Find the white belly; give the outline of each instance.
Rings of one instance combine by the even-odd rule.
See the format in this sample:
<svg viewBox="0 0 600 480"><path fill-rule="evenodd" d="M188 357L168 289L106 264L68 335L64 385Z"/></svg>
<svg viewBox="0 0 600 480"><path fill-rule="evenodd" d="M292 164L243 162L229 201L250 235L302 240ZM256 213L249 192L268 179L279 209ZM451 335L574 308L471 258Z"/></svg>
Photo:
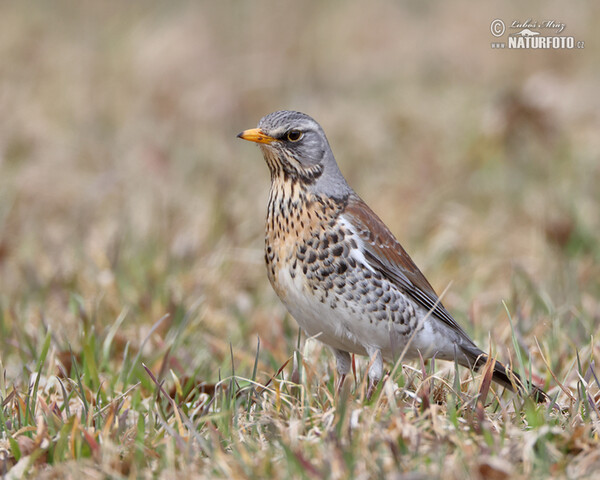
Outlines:
<svg viewBox="0 0 600 480"><path fill-rule="evenodd" d="M340 301L333 309L327 298L321 303L321 292L315 292L307 284L303 275L297 275L293 279L287 268L281 268L278 273L279 282L286 294L282 300L288 310L308 336L316 338L327 345L340 350L365 356L368 350L375 349L380 350L385 360L394 361L403 353L405 359L418 358L419 350L424 358L431 357L436 351L435 345L443 347L449 339L433 329L430 321L426 319L422 326L414 336L401 334L396 331L392 322L386 320L371 323L369 319L353 312ZM420 318L426 318L426 313L419 307Z"/></svg>

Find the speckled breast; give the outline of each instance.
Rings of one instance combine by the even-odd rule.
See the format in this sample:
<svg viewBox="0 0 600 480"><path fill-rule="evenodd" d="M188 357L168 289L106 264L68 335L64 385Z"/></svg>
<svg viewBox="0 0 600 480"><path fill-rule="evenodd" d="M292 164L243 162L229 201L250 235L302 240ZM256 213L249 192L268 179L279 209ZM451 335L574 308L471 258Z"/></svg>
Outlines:
<svg viewBox="0 0 600 480"><path fill-rule="evenodd" d="M343 206L337 205L333 201L310 195L295 182L276 182L272 186L268 206L265 243L265 258L269 279L278 296L284 301L289 296L291 288L308 287L312 290L316 290L317 286L310 287L310 280L314 279L318 270L322 273L333 273L334 253L339 257L343 256L344 248L340 243L343 239L345 233L334 231L339 214ZM298 285L288 285L288 276ZM346 257L349 252L346 247Z"/></svg>
<svg viewBox="0 0 600 480"><path fill-rule="evenodd" d="M361 354L365 352L365 339L386 350L392 337L404 337L412 331L416 322L415 308L398 289L378 272L367 266L359 247L360 240L343 216L345 205L343 201L308 194L296 184L289 182L272 185L268 209L265 245L265 256L270 282L283 303L308 335L319 335L319 340L336 348Z"/></svg>

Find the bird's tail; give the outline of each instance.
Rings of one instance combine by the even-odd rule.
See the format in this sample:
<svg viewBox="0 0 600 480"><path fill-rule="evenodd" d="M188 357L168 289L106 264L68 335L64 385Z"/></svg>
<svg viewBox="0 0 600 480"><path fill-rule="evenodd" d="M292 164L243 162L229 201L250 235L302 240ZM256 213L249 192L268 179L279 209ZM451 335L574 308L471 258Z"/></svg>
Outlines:
<svg viewBox="0 0 600 480"><path fill-rule="evenodd" d="M492 380L508 389L512 391L516 391L521 395L526 396L531 395L536 402L541 403L551 400L548 394L541 388L524 380L515 372L503 365L500 361L495 361ZM478 370L484 366L488 361L488 355L475 347L467 346L461 346L461 350L466 358L467 364L463 365Z"/></svg>

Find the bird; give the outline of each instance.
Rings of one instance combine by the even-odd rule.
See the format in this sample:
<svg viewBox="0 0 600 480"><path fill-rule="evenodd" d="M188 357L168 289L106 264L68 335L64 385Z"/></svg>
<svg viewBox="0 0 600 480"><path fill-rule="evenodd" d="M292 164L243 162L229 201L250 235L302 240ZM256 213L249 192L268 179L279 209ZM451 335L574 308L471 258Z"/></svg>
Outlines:
<svg viewBox="0 0 600 480"><path fill-rule="evenodd" d="M371 397L384 373L384 362L394 362L402 355L402 360L434 358L456 362L462 366L478 370L488 362L488 355L479 348L444 306L434 289L390 230L349 185L340 170L323 129L311 116L300 112L283 110L264 115L257 127L240 132L237 137L258 144L270 171L271 180L266 219L265 259L269 281L279 298L307 336L315 338L329 347L335 356L339 390L351 368L353 354L369 356L367 399ZM499 361L494 361L492 380L512 391L531 396L540 402L548 400L547 394L540 388L525 381Z"/></svg>

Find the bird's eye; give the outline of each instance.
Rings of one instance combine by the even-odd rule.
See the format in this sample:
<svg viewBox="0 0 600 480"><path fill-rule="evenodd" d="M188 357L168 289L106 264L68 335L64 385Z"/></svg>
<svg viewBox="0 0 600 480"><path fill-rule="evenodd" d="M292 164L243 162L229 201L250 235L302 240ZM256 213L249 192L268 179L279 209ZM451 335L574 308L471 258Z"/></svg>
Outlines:
<svg viewBox="0 0 600 480"><path fill-rule="evenodd" d="M287 139L291 142L296 142L300 140L302 138L303 134L301 131L297 130L290 130L287 134Z"/></svg>

